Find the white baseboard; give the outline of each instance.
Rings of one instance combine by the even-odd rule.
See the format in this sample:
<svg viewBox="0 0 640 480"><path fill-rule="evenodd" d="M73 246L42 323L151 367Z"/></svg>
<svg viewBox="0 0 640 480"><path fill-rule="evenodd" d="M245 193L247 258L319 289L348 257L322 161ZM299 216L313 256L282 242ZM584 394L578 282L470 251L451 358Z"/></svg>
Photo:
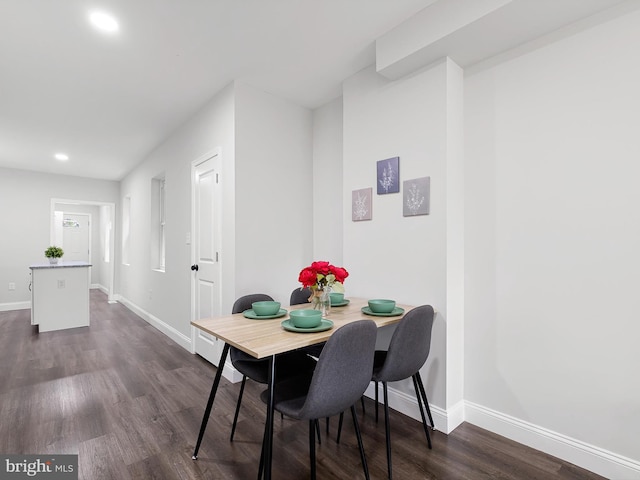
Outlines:
<svg viewBox="0 0 640 480"><path fill-rule="evenodd" d="M15 310L30 309L31 307L31 302L29 301L24 301L22 302L15 302L1 303L0 306L0 311L10 311Z"/></svg>
<svg viewBox="0 0 640 480"><path fill-rule="evenodd" d="M448 411L429 403L436 430L449 434L453 430L464 421L464 412L463 402ZM389 407L414 419L421 422L422 420L419 410L417 401L415 396L406 393L388 386ZM372 381L365 392L365 396L375 400L375 385ZM379 384L379 392L378 399L381 404L383 401L383 395L382 384Z"/></svg>
<svg viewBox="0 0 640 480"><path fill-rule="evenodd" d="M113 299L120 303L166 335L188 351L194 354L193 347L191 338L179 332L174 328L159 319L127 299L117 293ZM222 375L233 384L242 381L242 374L236 370L228 359L224 366Z"/></svg>
<svg viewBox="0 0 640 480"><path fill-rule="evenodd" d="M627 458L606 450L516 418L471 402L464 401L464 416L466 421L480 427L554 456L611 479L640 480L640 462Z"/></svg>
<svg viewBox="0 0 640 480"><path fill-rule="evenodd" d="M120 295L118 295L118 301L149 323L191 353L191 338L181 333L173 327L167 324L161 320Z"/></svg>
<svg viewBox="0 0 640 480"><path fill-rule="evenodd" d="M436 430L449 434L464 421L475 425L546 453L611 479L640 480L640 462L538 426L468 401L462 401L446 410L431 404L430 406ZM413 395L388 387L389 407L416 420L421 421L416 399ZM364 394L370 398L375 399L375 386L372 382ZM379 384L379 402L383 401L382 385Z"/></svg>
<svg viewBox="0 0 640 480"><path fill-rule="evenodd" d="M222 375L226 379L232 383L237 383L241 381L243 376L239 371L234 368L230 361L226 361L225 364Z"/></svg>
<svg viewBox="0 0 640 480"><path fill-rule="evenodd" d="M90 289L97 289L101 291L107 295L109 294L109 292L107 288L100 284L95 283L90 285Z"/></svg>
<svg viewBox="0 0 640 480"><path fill-rule="evenodd" d="M91 289L98 289L103 292L103 293L109 297L109 289L106 287L100 284L91 284ZM106 301L110 304L118 303L120 296L116 294L114 294L111 298Z"/></svg>

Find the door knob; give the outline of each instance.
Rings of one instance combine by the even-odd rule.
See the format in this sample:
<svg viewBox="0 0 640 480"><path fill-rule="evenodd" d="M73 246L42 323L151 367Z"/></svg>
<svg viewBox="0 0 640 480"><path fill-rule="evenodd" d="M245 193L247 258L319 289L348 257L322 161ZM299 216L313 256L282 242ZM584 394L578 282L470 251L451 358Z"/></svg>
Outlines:
<svg viewBox="0 0 640 480"><path fill-rule="evenodd" d="M199 266L196 264L195 264L191 266L191 270L193 271L197 271L199 270Z"/></svg>

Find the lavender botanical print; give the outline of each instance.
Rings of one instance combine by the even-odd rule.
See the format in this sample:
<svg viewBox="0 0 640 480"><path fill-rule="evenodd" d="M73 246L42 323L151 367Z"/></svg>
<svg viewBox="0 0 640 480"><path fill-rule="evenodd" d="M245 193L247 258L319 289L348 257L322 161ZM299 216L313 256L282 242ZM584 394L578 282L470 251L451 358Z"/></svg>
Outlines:
<svg viewBox="0 0 640 480"><path fill-rule="evenodd" d="M352 191L352 221L357 221L372 220L372 187L361 189Z"/></svg>
<svg viewBox="0 0 640 480"><path fill-rule="evenodd" d="M403 216L408 217L406 216L429 215L430 200L430 177L424 177L403 181Z"/></svg>
<svg viewBox="0 0 640 480"><path fill-rule="evenodd" d="M377 161L377 194L382 195L380 194L399 193L399 157L395 157L384 160Z"/></svg>

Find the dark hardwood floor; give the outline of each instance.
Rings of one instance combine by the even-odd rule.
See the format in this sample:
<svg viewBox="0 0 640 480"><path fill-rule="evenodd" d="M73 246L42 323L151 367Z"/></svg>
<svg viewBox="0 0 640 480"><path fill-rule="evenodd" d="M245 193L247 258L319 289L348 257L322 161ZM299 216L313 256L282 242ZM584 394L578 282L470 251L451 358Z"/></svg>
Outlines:
<svg viewBox="0 0 640 480"><path fill-rule="evenodd" d="M197 461L190 459L216 367L183 349L120 304L107 304L104 293L91 291L91 327L39 334L30 324L30 310L0 312L0 454L79 454L79 478L88 480L107 479L251 479L257 476L265 408L258 397L263 386L248 381L234 443L228 441L239 384L231 384L223 379ZM392 411L393 458L395 479L595 479L599 476L466 423L447 436L438 432L433 433L433 450L428 451L422 429L416 421ZM309 476L307 423L276 417L273 478L278 479L301 479ZM340 445L335 442L337 419L333 418L330 438L324 434L317 450L319 479L363 479L357 445L351 422L346 421ZM366 414L359 417L372 479L386 479L384 422L375 423L373 401L366 399Z"/></svg>

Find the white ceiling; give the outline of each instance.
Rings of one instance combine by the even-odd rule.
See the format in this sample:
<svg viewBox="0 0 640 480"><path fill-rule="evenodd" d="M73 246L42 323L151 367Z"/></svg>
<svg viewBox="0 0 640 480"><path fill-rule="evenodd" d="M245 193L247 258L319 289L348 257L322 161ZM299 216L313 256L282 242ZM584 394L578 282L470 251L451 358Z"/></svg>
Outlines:
<svg viewBox="0 0 640 480"><path fill-rule="evenodd" d="M24 0L0 0L0 166L115 180L119 180L218 91L235 79L313 109L341 95L341 81L375 62L375 40L436 0ZM105 10L116 16L121 27L118 35L106 35L93 30L87 19L90 10ZM55 152L66 152L71 158L65 164L52 159ZM621 2L610 0L581 0L604 7ZM530 4L542 0L525 0Z"/></svg>

